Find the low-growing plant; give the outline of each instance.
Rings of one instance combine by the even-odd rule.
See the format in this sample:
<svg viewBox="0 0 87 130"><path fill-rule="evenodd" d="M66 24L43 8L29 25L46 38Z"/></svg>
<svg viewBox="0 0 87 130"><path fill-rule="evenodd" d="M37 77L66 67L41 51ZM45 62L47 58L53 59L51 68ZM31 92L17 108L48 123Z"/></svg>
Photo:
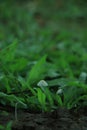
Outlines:
<svg viewBox="0 0 87 130"><path fill-rule="evenodd" d="M15 107L15 119L18 120L18 116L17 109L35 109L33 108L39 109L43 111L49 111L55 109L59 107L65 107L68 109L72 109L73 107L78 108L81 106L87 106L87 61L87 53L86 51L87 47L86 43L87 39L85 25L84 29L76 23L75 25L76 20L73 24L73 19L79 19L80 11L81 11L81 17L84 11L83 12L76 6L72 5L68 7L68 11L65 12L63 17L61 11L55 11L54 15L50 15L49 9L44 10L44 15L49 16L50 20L47 22L50 26L38 27L42 26L38 18L34 21L34 12L30 11L26 6L23 8L18 6L12 5L10 7L10 3L6 2L6 3L2 2L1 15L2 23L0 26L1 27L0 42L4 44L0 44L1 49L0 50L0 99L1 97L0 103L6 106L7 105ZM63 19L68 20L68 15L70 20L71 18L71 23L67 22L67 30L66 26L62 26ZM55 26L55 25L51 20L51 16L54 22L55 21L59 23ZM62 17L62 22L58 21L60 17ZM44 8L39 7L40 11ZM76 28L70 28L71 25ZM7 9L7 5L9 5L9 9ZM45 20L42 19L42 24ZM56 29L58 25L58 30ZM12 42L13 43L9 43L9 41ZM75 14L76 9L77 13ZM37 11L37 9L33 11ZM71 12L73 15L72 17ZM52 25L51 28L50 24ZM15 16L15 18L12 17ZM17 37L17 39L14 38ZM3 127L0 128L3 129ZM79 29L79 34L78 32ZM38 84L39 81L39 86ZM81 32L80 29L81 28Z"/></svg>

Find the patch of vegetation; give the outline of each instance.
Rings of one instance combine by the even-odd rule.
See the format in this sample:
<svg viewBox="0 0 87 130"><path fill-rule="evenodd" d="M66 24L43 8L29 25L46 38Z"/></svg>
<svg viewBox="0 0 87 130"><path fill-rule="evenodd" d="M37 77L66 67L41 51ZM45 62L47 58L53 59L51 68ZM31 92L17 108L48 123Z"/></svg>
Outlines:
<svg viewBox="0 0 87 130"><path fill-rule="evenodd" d="M87 39L87 35L86 24L87 20L86 15L86 8L83 9L81 5L77 2L78 3L68 3L64 4L63 2L58 1L59 3L55 0L54 5L50 2L51 5L47 8L49 3L41 2L39 1L23 3L20 5L16 2L13 1L14 4L7 2L2 2L0 6L0 13L1 11L0 20L1 18L0 27L1 32L0 37L0 67L0 104L6 106L14 107L16 111L16 119L17 117L17 109L39 110L43 112L46 111L52 111L60 107L65 107L69 109L75 108L76 109L87 106L87 44L86 46ZM4 130L4 127L0 126L2 130ZM56 5L57 2L58 8ZM10 130L10 128L6 129Z"/></svg>

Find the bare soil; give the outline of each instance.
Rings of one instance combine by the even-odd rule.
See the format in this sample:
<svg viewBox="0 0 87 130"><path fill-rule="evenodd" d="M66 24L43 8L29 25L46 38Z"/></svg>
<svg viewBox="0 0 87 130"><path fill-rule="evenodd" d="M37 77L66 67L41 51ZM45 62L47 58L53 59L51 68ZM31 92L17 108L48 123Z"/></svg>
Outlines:
<svg viewBox="0 0 87 130"><path fill-rule="evenodd" d="M14 111L13 108L5 107L5 108L1 106L0 107L0 111L1 109L0 116L0 124L3 124L5 126L8 122L12 120L13 121L12 130L87 130L87 115L86 108L82 108L82 109L76 111L74 110L67 110L64 108L59 108L59 109L52 112L47 112L41 113L43 112L28 111L26 110L18 111L18 121L15 121ZM2 111L6 111L9 113L7 114L3 113Z"/></svg>

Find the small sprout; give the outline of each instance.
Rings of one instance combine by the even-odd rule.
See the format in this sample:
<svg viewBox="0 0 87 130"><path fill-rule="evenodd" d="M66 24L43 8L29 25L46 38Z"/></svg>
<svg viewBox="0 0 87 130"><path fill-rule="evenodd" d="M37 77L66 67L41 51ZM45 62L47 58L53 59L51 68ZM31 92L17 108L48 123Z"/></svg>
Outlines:
<svg viewBox="0 0 87 130"><path fill-rule="evenodd" d="M44 92L45 90L44 91L45 87L47 87L48 85L48 84L45 80L41 80L37 83L37 87L38 85Z"/></svg>
<svg viewBox="0 0 87 130"><path fill-rule="evenodd" d="M63 93L63 90L61 88L57 90L56 94L60 94L59 95Z"/></svg>

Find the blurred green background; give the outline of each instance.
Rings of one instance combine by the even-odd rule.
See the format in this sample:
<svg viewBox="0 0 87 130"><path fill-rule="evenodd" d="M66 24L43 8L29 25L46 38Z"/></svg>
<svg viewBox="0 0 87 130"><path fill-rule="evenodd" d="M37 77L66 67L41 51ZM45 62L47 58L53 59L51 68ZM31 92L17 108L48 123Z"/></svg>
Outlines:
<svg viewBox="0 0 87 130"><path fill-rule="evenodd" d="M24 49L25 48L26 48L26 52L28 51L36 53L44 53L44 51L48 51L47 48L54 47L58 45L58 43L62 43L61 44L60 46L64 46L64 44L70 44L70 45L79 43L79 45L85 43L85 47L86 46L87 38L87 1L85 0L81 1L77 0L78 1L72 0L66 0L68 1L62 0L24 0L4 0L0 1L0 48L1 48L8 44L12 43L14 39L17 39L20 44L20 47Z"/></svg>

